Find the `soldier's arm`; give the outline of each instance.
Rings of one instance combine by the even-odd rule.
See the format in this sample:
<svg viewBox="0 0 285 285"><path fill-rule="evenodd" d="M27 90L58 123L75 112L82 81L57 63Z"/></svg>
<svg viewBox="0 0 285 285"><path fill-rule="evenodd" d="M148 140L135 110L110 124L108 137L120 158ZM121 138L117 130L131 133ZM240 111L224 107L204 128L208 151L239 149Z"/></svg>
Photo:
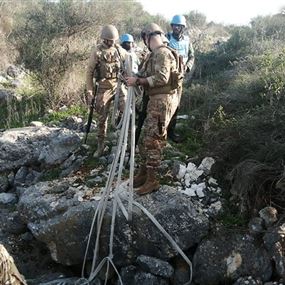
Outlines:
<svg viewBox="0 0 285 285"><path fill-rule="evenodd" d="M98 49L94 48L91 53L88 63L86 74L86 85L87 91L88 93L92 93L94 89L93 77L94 75L95 69L98 63L98 59L97 50Z"/></svg>
<svg viewBox="0 0 285 285"><path fill-rule="evenodd" d="M194 49L191 43L189 45L188 58L186 64L186 70L187 72L191 72L191 71L194 67L195 56L194 53Z"/></svg>
<svg viewBox="0 0 285 285"><path fill-rule="evenodd" d="M174 57L173 56L169 50L168 49L161 52L157 53L154 57L155 64L154 69L153 75L152 75L148 77L128 77L127 80L128 86L141 85L147 87L161 87L166 85L169 81L171 73L171 69L173 61L175 61Z"/></svg>
<svg viewBox="0 0 285 285"><path fill-rule="evenodd" d="M138 86L140 85L145 87L149 86L149 84L147 78L132 76L131 77L127 77L125 78L126 80L127 86Z"/></svg>
<svg viewBox="0 0 285 285"><path fill-rule="evenodd" d="M165 86L169 81L171 73L171 68L173 60L175 60L173 56L169 50L164 50L163 52L157 53L155 59L154 74L151 76L146 78L147 81L150 87L156 87Z"/></svg>

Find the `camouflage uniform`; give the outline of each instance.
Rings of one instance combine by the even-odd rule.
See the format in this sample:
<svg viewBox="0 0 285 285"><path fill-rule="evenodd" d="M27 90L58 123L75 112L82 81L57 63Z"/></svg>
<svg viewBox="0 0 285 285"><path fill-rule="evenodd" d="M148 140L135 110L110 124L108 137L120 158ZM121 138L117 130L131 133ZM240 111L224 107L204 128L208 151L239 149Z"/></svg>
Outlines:
<svg viewBox="0 0 285 285"><path fill-rule="evenodd" d="M138 69L140 70L142 68L143 64L147 59L147 56L148 58L150 52L149 50L145 45L144 47L140 53L138 54L140 65L139 63Z"/></svg>
<svg viewBox="0 0 285 285"><path fill-rule="evenodd" d="M145 89L146 95L150 96L147 108L147 116L144 123L141 140L139 144L140 154L146 164L147 168L156 168L160 165L161 159L161 154L162 150L165 145L167 136L167 128L171 118L178 106L178 96L177 89L173 88L172 83L172 71L177 68L177 62L169 48L162 45L151 52L151 54L145 62L140 72L142 76L148 79L149 87Z"/></svg>
<svg viewBox="0 0 285 285"><path fill-rule="evenodd" d="M92 92L94 85L93 76L99 84L98 92L96 95L96 111L98 114L98 140L104 140L106 136L107 130L107 125L108 115L111 103L114 98L115 93L118 82L118 75L119 71L123 68L123 62L125 59L125 51L120 46L115 44L115 46L109 47L104 43L101 43L95 48L93 50L90 57L88 66L87 71L87 91L91 90ZM126 100L126 92L120 92L119 111L123 112Z"/></svg>
<svg viewBox="0 0 285 285"><path fill-rule="evenodd" d="M137 77L130 77L126 78L128 86L142 85L145 91L145 95L149 97L149 101L147 107L146 118L144 122L142 133L139 143L140 154L143 160L133 181L134 188L140 187L136 192L140 195L148 194L159 189L160 185L157 175L157 171L161 161L162 151L166 143L168 125L174 113L177 108L179 99L177 90L181 87L183 77L178 55L176 51L168 47L164 44L163 31L156 23L150 23L146 29L141 32L145 34L144 42L151 51L142 66Z"/></svg>
<svg viewBox="0 0 285 285"><path fill-rule="evenodd" d="M15 264L13 259L2 244L0 244L0 284L3 285L27 285L27 284L24 279L19 272Z"/></svg>

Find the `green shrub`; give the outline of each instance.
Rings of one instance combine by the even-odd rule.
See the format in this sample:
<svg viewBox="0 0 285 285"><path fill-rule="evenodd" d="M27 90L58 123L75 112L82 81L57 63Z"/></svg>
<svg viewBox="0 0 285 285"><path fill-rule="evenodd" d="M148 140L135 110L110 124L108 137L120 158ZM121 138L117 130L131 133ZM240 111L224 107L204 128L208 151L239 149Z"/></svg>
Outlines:
<svg viewBox="0 0 285 285"><path fill-rule="evenodd" d="M40 117L42 117L45 111L46 92L39 84L33 74L26 74L21 80L21 85L16 88L12 85L8 86L7 84L5 87L6 88L5 92L10 92L15 95L10 95L5 103L1 104L0 121L0 128L22 127L28 125L31 121L35 120L39 120Z"/></svg>
<svg viewBox="0 0 285 285"><path fill-rule="evenodd" d="M187 16L186 14L186 18L189 23L189 25L202 28L206 25L206 16L203 14L197 11L191 11Z"/></svg>
<svg viewBox="0 0 285 285"><path fill-rule="evenodd" d="M193 118L188 127L202 140L202 148L198 149L199 153L208 153L216 157L223 166L223 171L230 171L238 163L246 159L254 159L266 163L279 165L284 158L284 153L285 130L283 126L285 110L284 103L285 70L284 41L279 33L283 30L283 23L272 28L274 18L260 19L267 31L263 37L259 34L257 24L250 27L228 27L232 37L226 42L221 44L219 48L205 53L198 52L196 63L197 67L191 85L185 88L181 106L181 112L189 114ZM272 27L267 29L267 25Z"/></svg>
<svg viewBox="0 0 285 285"><path fill-rule="evenodd" d="M110 24L114 24L118 29L120 33L131 33L138 39L142 28L147 23L154 21L154 17L143 11L141 4L134 1L79 1L71 0L49 1L40 0L34 3L26 2L26 7L16 14L16 23L11 35L13 42L19 51L19 61L23 62L26 68L33 71L37 76L39 81L47 92L47 106L53 109L57 109L62 105L69 105L82 102L82 95L85 83L85 71L91 48L99 41L100 31L103 25ZM168 23L161 17L155 17L156 21L164 27ZM140 13L140 17L136 16Z"/></svg>
<svg viewBox="0 0 285 285"><path fill-rule="evenodd" d="M61 122L65 119L71 116L86 117L88 111L87 110L86 106L82 105L72 105L67 108L67 109L56 111L52 111L44 116L43 121L43 122L48 123L52 123L57 124Z"/></svg>
<svg viewBox="0 0 285 285"><path fill-rule="evenodd" d="M27 96L23 96L20 100L15 97L12 99L7 101L6 105L2 104L0 115L0 128L6 128L20 127L28 125L31 121L39 119L43 115L45 110L44 103L45 93L39 93Z"/></svg>

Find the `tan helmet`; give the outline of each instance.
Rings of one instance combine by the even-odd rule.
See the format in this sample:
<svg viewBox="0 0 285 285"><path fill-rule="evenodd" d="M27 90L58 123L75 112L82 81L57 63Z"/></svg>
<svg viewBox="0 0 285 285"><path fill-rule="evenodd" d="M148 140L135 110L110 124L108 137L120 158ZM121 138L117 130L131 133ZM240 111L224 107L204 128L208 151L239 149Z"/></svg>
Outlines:
<svg viewBox="0 0 285 285"><path fill-rule="evenodd" d="M164 34L164 33L160 26L155 23L153 23L149 24L145 29L145 32L147 36L155 34Z"/></svg>
<svg viewBox="0 0 285 285"><path fill-rule="evenodd" d="M112 25L107 25L103 27L101 33L101 39L112 40L117 40L119 39L119 35L118 31L116 27Z"/></svg>

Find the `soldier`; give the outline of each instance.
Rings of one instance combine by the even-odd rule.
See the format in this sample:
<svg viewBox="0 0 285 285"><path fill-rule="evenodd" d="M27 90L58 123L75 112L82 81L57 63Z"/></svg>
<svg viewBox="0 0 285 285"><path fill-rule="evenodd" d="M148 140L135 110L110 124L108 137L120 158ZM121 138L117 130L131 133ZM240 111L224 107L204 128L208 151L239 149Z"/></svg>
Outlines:
<svg viewBox="0 0 285 285"><path fill-rule="evenodd" d="M87 92L89 98L93 96L94 85L93 78L99 83L99 88L98 93L96 96L96 105L95 109L98 114L98 144L96 152L94 153L94 157L98 157L102 155L104 150L104 142L107 132L107 124L111 101L114 99L114 96L118 82L119 73L122 71L125 58L125 50L119 45L114 42L119 39L118 31L114 25L107 25L102 28L101 35L102 43L98 45L92 50L87 69ZM121 97L119 109L122 114L124 108L125 98ZM120 96L124 96L123 92Z"/></svg>
<svg viewBox="0 0 285 285"><path fill-rule="evenodd" d="M177 87L181 82L177 76L178 63L172 50L164 45L162 35L164 34L161 28L157 24L151 23L146 30L146 42L151 52L147 58L139 72L141 77L126 77L128 86L143 86L146 94L150 97L147 107L147 113L142 132L142 136L139 143L139 149L142 160L137 176L134 179L134 187L141 187L136 191L140 196L158 190L160 185L157 176L158 168L160 164L162 151L166 143L167 129L170 120L178 106L178 100Z"/></svg>
<svg viewBox="0 0 285 285"><path fill-rule="evenodd" d="M9 254L6 249L1 243L0 246L0 284L3 285L28 285L23 277L19 272L15 264L13 259Z"/></svg>
<svg viewBox="0 0 285 285"><path fill-rule="evenodd" d="M149 100L148 96L146 92L142 92L143 96L136 96L136 111L137 117L136 134L136 146L138 141L140 134L140 132L144 122L146 116L147 106ZM145 31L144 29L141 33L141 36L144 42L145 46L144 52L142 55L142 60L140 65L140 69L145 61L147 61L149 56L150 56L150 51L148 47L147 47ZM163 43L167 46L168 46L169 41L166 36L163 34L161 35Z"/></svg>
<svg viewBox="0 0 285 285"><path fill-rule="evenodd" d="M132 61L132 71L135 75L138 72L139 60L134 50L134 39L132 35L128 34L123 34L120 38L122 48L123 48L131 55Z"/></svg>
<svg viewBox="0 0 285 285"><path fill-rule="evenodd" d="M169 46L177 51L182 58L184 66L184 72L185 72L184 76L186 80L189 80L193 72L194 68L194 50L189 38L189 37L184 34L186 27L186 18L182 15L176 15L172 18L171 25L172 29L172 33L168 33L167 36L169 40ZM168 136L172 141L180 143L181 139L178 134L175 133L175 129L177 117L178 109L177 109L174 116L169 125L168 130ZM182 87L179 92L180 94L179 103L180 103L182 92Z"/></svg>

